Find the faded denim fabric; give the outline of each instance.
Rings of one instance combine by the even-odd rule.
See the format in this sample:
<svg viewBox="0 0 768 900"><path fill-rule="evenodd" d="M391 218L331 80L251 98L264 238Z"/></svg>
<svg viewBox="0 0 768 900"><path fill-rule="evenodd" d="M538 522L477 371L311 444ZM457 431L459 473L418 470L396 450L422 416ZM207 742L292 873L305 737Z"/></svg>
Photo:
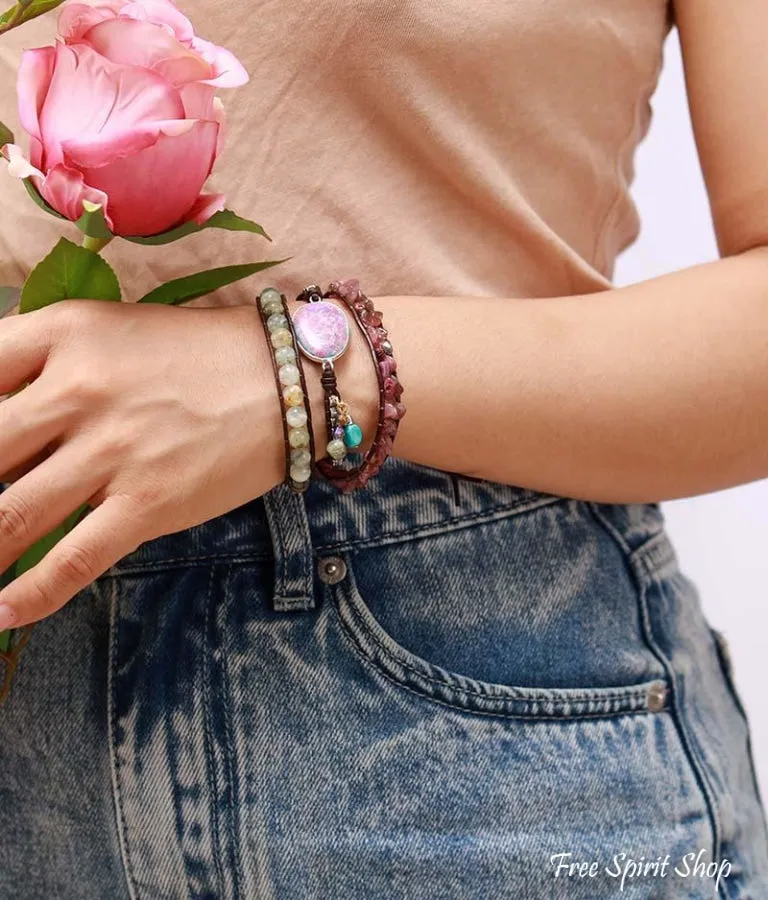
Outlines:
<svg viewBox="0 0 768 900"><path fill-rule="evenodd" d="M751 758L747 724L731 679L725 647L702 617L695 585L680 571L657 504L594 504L463 477L391 459L367 488L345 497L320 480L302 498L282 488L198 527L145 543L33 632L0 720L0 899L5 900L458 900L768 898L768 841ZM669 854L673 867L690 853L729 869L726 877L649 872L622 880L611 873L626 860L657 860ZM595 876L563 872L556 860L596 862Z"/></svg>

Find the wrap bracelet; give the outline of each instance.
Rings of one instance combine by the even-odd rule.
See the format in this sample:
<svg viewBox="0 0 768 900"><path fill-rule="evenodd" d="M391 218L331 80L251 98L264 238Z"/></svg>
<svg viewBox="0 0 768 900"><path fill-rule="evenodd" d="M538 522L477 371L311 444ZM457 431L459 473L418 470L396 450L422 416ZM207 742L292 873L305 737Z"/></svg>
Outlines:
<svg viewBox="0 0 768 900"><path fill-rule="evenodd" d="M315 450L310 408L304 373L297 351L296 336L284 296L274 288L270 287L261 292L257 304L268 342L277 391L281 409L285 455L285 481L294 492L300 493L306 490L311 479L315 456Z"/></svg>
<svg viewBox="0 0 768 900"><path fill-rule="evenodd" d="M366 484L379 470L392 451L399 424L407 409L400 399L404 389L397 376L397 365L388 332L382 325L383 314L375 309L372 302L360 289L359 280L351 279L343 282L332 282L321 298L341 300L350 311L366 340L374 363L379 389L378 420L376 433L372 444L359 466L351 468L341 468L337 459L325 457L318 460L316 466L321 475L343 493L348 493ZM299 294L297 300L309 300L309 292L317 290L314 285ZM327 427L332 428L332 419L326 406ZM300 334L298 346L303 350ZM324 383L326 396L330 393ZM328 445L335 439L333 434Z"/></svg>

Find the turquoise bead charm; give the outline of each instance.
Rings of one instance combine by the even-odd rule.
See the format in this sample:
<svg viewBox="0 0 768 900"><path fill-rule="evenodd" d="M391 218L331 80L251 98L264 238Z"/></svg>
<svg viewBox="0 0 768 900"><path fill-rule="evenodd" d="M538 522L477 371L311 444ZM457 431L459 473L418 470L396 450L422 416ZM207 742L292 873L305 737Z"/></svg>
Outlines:
<svg viewBox="0 0 768 900"><path fill-rule="evenodd" d="M344 427L343 441L346 447L351 449L361 446L363 439L363 432L360 426L356 422L351 422Z"/></svg>

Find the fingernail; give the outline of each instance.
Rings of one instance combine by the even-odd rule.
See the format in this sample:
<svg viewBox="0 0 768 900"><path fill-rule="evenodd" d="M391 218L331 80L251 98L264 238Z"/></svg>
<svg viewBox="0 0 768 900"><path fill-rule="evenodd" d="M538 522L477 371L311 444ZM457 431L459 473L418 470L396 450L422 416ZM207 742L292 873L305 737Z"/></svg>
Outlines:
<svg viewBox="0 0 768 900"><path fill-rule="evenodd" d="M13 627L17 617L13 609L6 604L0 604L0 631L4 631Z"/></svg>

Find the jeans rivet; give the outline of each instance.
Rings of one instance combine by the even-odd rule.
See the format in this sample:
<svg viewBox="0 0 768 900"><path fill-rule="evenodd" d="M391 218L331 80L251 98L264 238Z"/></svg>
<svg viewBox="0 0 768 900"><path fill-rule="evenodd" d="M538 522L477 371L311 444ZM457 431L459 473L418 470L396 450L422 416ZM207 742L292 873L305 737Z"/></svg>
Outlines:
<svg viewBox="0 0 768 900"><path fill-rule="evenodd" d="M332 585L338 583L344 579L347 573L347 567L345 561L339 557L329 556L319 560L318 567L318 573L320 580L326 584Z"/></svg>
<svg viewBox="0 0 768 900"><path fill-rule="evenodd" d="M649 712L659 712L663 710L666 704L667 698L667 689L665 683L660 681L650 685L647 694L647 708Z"/></svg>

